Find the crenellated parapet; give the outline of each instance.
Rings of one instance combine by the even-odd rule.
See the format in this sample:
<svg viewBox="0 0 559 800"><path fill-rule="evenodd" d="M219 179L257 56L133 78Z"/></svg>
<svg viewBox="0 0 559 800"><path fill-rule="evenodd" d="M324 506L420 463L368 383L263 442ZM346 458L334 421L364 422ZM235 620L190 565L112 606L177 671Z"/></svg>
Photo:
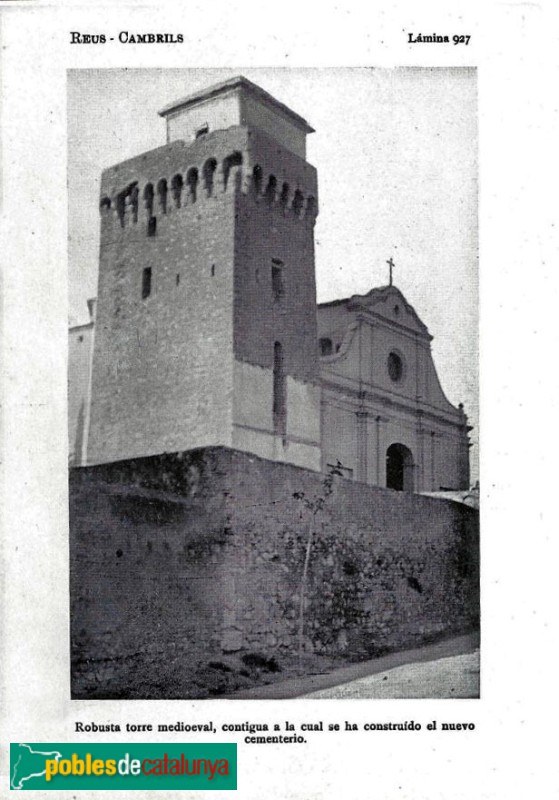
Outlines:
<svg viewBox="0 0 559 800"><path fill-rule="evenodd" d="M251 171L247 169L243 186L244 194L252 193L257 202L263 201L270 206L277 206L285 213L293 213L296 217L314 222L318 213L316 196L299 187L298 183L292 183L277 177L274 173L265 174L263 169L259 164L255 164Z"/></svg>
<svg viewBox="0 0 559 800"><path fill-rule="evenodd" d="M271 148L262 132L250 132L239 127L234 137L230 131L222 131L206 137L206 141L186 147L184 142L177 142L124 164L126 170L115 168L107 171L104 177L100 205L101 217L121 228L145 225L146 235L154 235L157 218L198 204L209 199L218 199L238 192L283 213L314 224L318 211L316 187L316 175L312 167L294 156L288 156L288 163L281 164L274 158L274 168L267 167L266 162L272 160L267 153ZM229 139L236 139L231 149L224 147ZM181 161L184 165L177 169L176 164ZM117 171L129 173L121 176ZM211 149L212 139L216 148ZM145 164L148 159L154 163Z"/></svg>
<svg viewBox="0 0 559 800"><path fill-rule="evenodd" d="M242 152L233 152L220 162L215 158L210 158L198 165L189 165L182 171L150 180L141 186L139 179L118 190L111 196L104 194L100 201L100 212L102 216L113 217L122 228L142 222L148 224L151 219L160 215L165 215L185 207L193 205L206 198L216 197L241 187L242 181L241 170L243 162Z"/></svg>

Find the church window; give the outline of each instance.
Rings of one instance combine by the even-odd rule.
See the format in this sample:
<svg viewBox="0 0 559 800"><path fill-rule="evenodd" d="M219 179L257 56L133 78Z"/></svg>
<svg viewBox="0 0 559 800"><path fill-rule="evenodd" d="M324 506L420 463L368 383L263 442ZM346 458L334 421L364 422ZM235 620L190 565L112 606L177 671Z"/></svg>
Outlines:
<svg viewBox="0 0 559 800"><path fill-rule="evenodd" d="M147 232L148 237L152 237L156 235L156 230L157 220L155 216L151 216L148 221L148 225Z"/></svg>
<svg viewBox="0 0 559 800"><path fill-rule="evenodd" d="M319 348L321 356L328 356L332 355L333 349L332 339L325 337L319 339Z"/></svg>
<svg viewBox="0 0 559 800"><path fill-rule="evenodd" d="M273 372L273 415L274 433L277 435L285 436L286 430L286 379L285 374L283 348L281 342L274 342L274 349Z"/></svg>
<svg viewBox="0 0 559 800"><path fill-rule="evenodd" d="M214 277L215 275L215 264L212 264L211 267L211 276Z"/></svg>
<svg viewBox="0 0 559 800"><path fill-rule="evenodd" d="M284 294L284 287L283 262L276 259L272 259L272 287L273 297L275 301L280 301Z"/></svg>
<svg viewBox="0 0 559 800"><path fill-rule="evenodd" d="M146 267L148 268L144 268L142 275L142 299L145 299L150 296L151 292L152 284L152 271L151 267Z"/></svg>
<svg viewBox="0 0 559 800"><path fill-rule="evenodd" d="M305 215L307 217L314 217L316 212L316 199L314 196L310 195L307 200Z"/></svg>
<svg viewBox="0 0 559 800"><path fill-rule="evenodd" d="M403 376L404 368L402 357L396 352L393 351L389 354L387 363L389 375L392 381L397 382L401 381Z"/></svg>

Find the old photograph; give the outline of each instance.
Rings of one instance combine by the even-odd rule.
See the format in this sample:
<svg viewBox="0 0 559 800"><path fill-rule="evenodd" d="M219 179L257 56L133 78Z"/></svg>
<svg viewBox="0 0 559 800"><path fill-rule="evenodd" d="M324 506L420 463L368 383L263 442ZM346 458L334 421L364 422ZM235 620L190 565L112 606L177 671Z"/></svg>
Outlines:
<svg viewBox="0 0 559 800"><path fill-rule="evenodd" d="M72 69L67 72L69 323L68 400L70 539L71 688L74 699L334 698L479 698L479 523L477 74L475 68L233 69Z"/></svg>

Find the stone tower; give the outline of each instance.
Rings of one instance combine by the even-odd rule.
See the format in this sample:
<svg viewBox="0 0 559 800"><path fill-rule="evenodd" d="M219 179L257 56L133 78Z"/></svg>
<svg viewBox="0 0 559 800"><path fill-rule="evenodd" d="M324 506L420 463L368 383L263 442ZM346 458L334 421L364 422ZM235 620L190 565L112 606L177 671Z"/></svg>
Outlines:
<svg viewBox="0 0 559 800"><path fill-rule="evenodd" d="M91 387L91 408L85 460L93 464L214 445L222 445L320 470L320 425L313 228L317 213L317 172L305 159L305 138L312 130L305 120L243 77L237 77L176 102L159 112L167 121L167 144L108 169L102 175L100 265Z"/></svg>

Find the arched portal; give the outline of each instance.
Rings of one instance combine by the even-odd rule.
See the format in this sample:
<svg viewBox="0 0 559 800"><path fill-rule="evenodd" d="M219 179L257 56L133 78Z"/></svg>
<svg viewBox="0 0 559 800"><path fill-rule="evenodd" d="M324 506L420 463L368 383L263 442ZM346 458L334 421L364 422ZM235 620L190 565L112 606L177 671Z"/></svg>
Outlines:
<svg viewBox="0 0 559 800"><path fill-rule="evenodd" d="M388 488L400 491L408 491L412 492L414 489L414 467L412 453L407 447L399 443L394 443L387 448L386 459L386 486Z"/></svg>

